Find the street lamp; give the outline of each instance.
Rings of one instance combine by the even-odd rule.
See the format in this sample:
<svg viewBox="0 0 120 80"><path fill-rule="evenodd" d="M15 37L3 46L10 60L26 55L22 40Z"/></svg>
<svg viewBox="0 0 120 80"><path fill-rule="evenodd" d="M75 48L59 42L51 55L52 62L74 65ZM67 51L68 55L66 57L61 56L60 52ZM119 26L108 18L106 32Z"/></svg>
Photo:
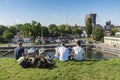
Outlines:
<svg viewBox="0 0 120 80"><path fill-rule="evenodd" d="M67 24L66 25L66 34L68 38L68 31L67 33L68 29L68 15L66 15Z"/></svg>

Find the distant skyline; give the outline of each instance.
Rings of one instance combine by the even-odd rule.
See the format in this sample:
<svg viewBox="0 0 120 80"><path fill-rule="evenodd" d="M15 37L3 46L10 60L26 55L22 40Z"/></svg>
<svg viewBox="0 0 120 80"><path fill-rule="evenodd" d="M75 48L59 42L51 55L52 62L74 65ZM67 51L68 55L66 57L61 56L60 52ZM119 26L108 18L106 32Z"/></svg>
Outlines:
<svg viewBox="0 0 120 80"><path fill-rule="evenodd" d="M31 23L32 19L33 20L40 22L41 22L42 25L46 25L47 26L50 24L54 24L58 25L63 24L67 24L67 20L66 16L68 16L68 24L71 25L75 25L75 24L83 26L86 24L84 23L86 14L92 13L96 13L97 14L96 23L98 24L105 25L105 22L111 20L112 24L116 25L120 25L120 0L0 0L0 24L3 25L8 25L23 24L27 22Z"/></svg>

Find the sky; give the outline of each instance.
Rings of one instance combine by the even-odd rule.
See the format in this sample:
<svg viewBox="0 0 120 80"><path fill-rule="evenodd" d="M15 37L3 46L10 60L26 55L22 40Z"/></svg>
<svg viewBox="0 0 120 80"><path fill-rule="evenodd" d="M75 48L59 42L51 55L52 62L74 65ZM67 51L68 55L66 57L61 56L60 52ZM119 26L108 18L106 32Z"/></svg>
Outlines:
<svg viewBox="0 0 120 80"><path fill-rule="evenodd" d="M32 20L39 22L43 25L47 26L50 24L54 24L58 25L63 24L67 24L67 20L69 25L75 25L75 24L83 26L86 24L84 23L86 14L92 13L96 13L97 14L96 23L98 24L105 25L105 22L111 20L112 24L116 25L120 25L120 0L0 0L0 24L3 25L13 25L18 24L31 23Z"/></svg>

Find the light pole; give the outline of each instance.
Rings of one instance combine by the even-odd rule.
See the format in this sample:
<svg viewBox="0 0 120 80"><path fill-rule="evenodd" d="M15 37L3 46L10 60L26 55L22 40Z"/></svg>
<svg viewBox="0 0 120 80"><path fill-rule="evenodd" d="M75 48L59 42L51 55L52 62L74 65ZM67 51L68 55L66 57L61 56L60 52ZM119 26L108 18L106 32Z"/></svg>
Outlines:
<svg viewBox="0 0 120 80"><path fill-rule="evenodd" d="M68 37L68 15L66 15L66 22L67 20L66 29L66 34Z"/></svg>
<svg viewBox="0 0 120 80"><path fill-rule="evenodd" d="M30 37L30 27L29 25L28 32L28 36L29 40L28 43L28 47L27 48L29 49Z"/></svg>
<svg viewBox="0 0 120 80"><path fill-rule="evenodd" d="M84 56L86 61L87 59L87 37L86 40L86 52Z"/></svg>
<svg viewBox="0 0 120 80"><path fill-rule="evenodd" d="M68 15L66 15L67 25L68 27Z"/></svg>

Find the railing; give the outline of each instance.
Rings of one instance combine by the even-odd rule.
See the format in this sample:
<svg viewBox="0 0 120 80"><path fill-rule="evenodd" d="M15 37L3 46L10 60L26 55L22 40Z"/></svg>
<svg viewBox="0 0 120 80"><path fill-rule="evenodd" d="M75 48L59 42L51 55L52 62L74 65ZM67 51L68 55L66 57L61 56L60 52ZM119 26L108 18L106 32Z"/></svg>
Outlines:
<svg viewBox="0 0 120 80"><path fill-rule="evenodd" d="M33 45L35 46L30 46L29 47L38 48L38 49L42 47L46 48L47 49L53 49L57 46L55 45L46 45L42 46L40 45L41 46L37 46ZM8 50L15 49L15 47L0 47L0 51L3 50ZM89 47L93 47L95 45L91 44L86 44L88 45L85 44L80 45L83 47L87 47L85 46ZM76 45L66 45L67 48L71 48L75 46ZM29 49L28 48L28 46L24 46L25 49Z"/></svg>

